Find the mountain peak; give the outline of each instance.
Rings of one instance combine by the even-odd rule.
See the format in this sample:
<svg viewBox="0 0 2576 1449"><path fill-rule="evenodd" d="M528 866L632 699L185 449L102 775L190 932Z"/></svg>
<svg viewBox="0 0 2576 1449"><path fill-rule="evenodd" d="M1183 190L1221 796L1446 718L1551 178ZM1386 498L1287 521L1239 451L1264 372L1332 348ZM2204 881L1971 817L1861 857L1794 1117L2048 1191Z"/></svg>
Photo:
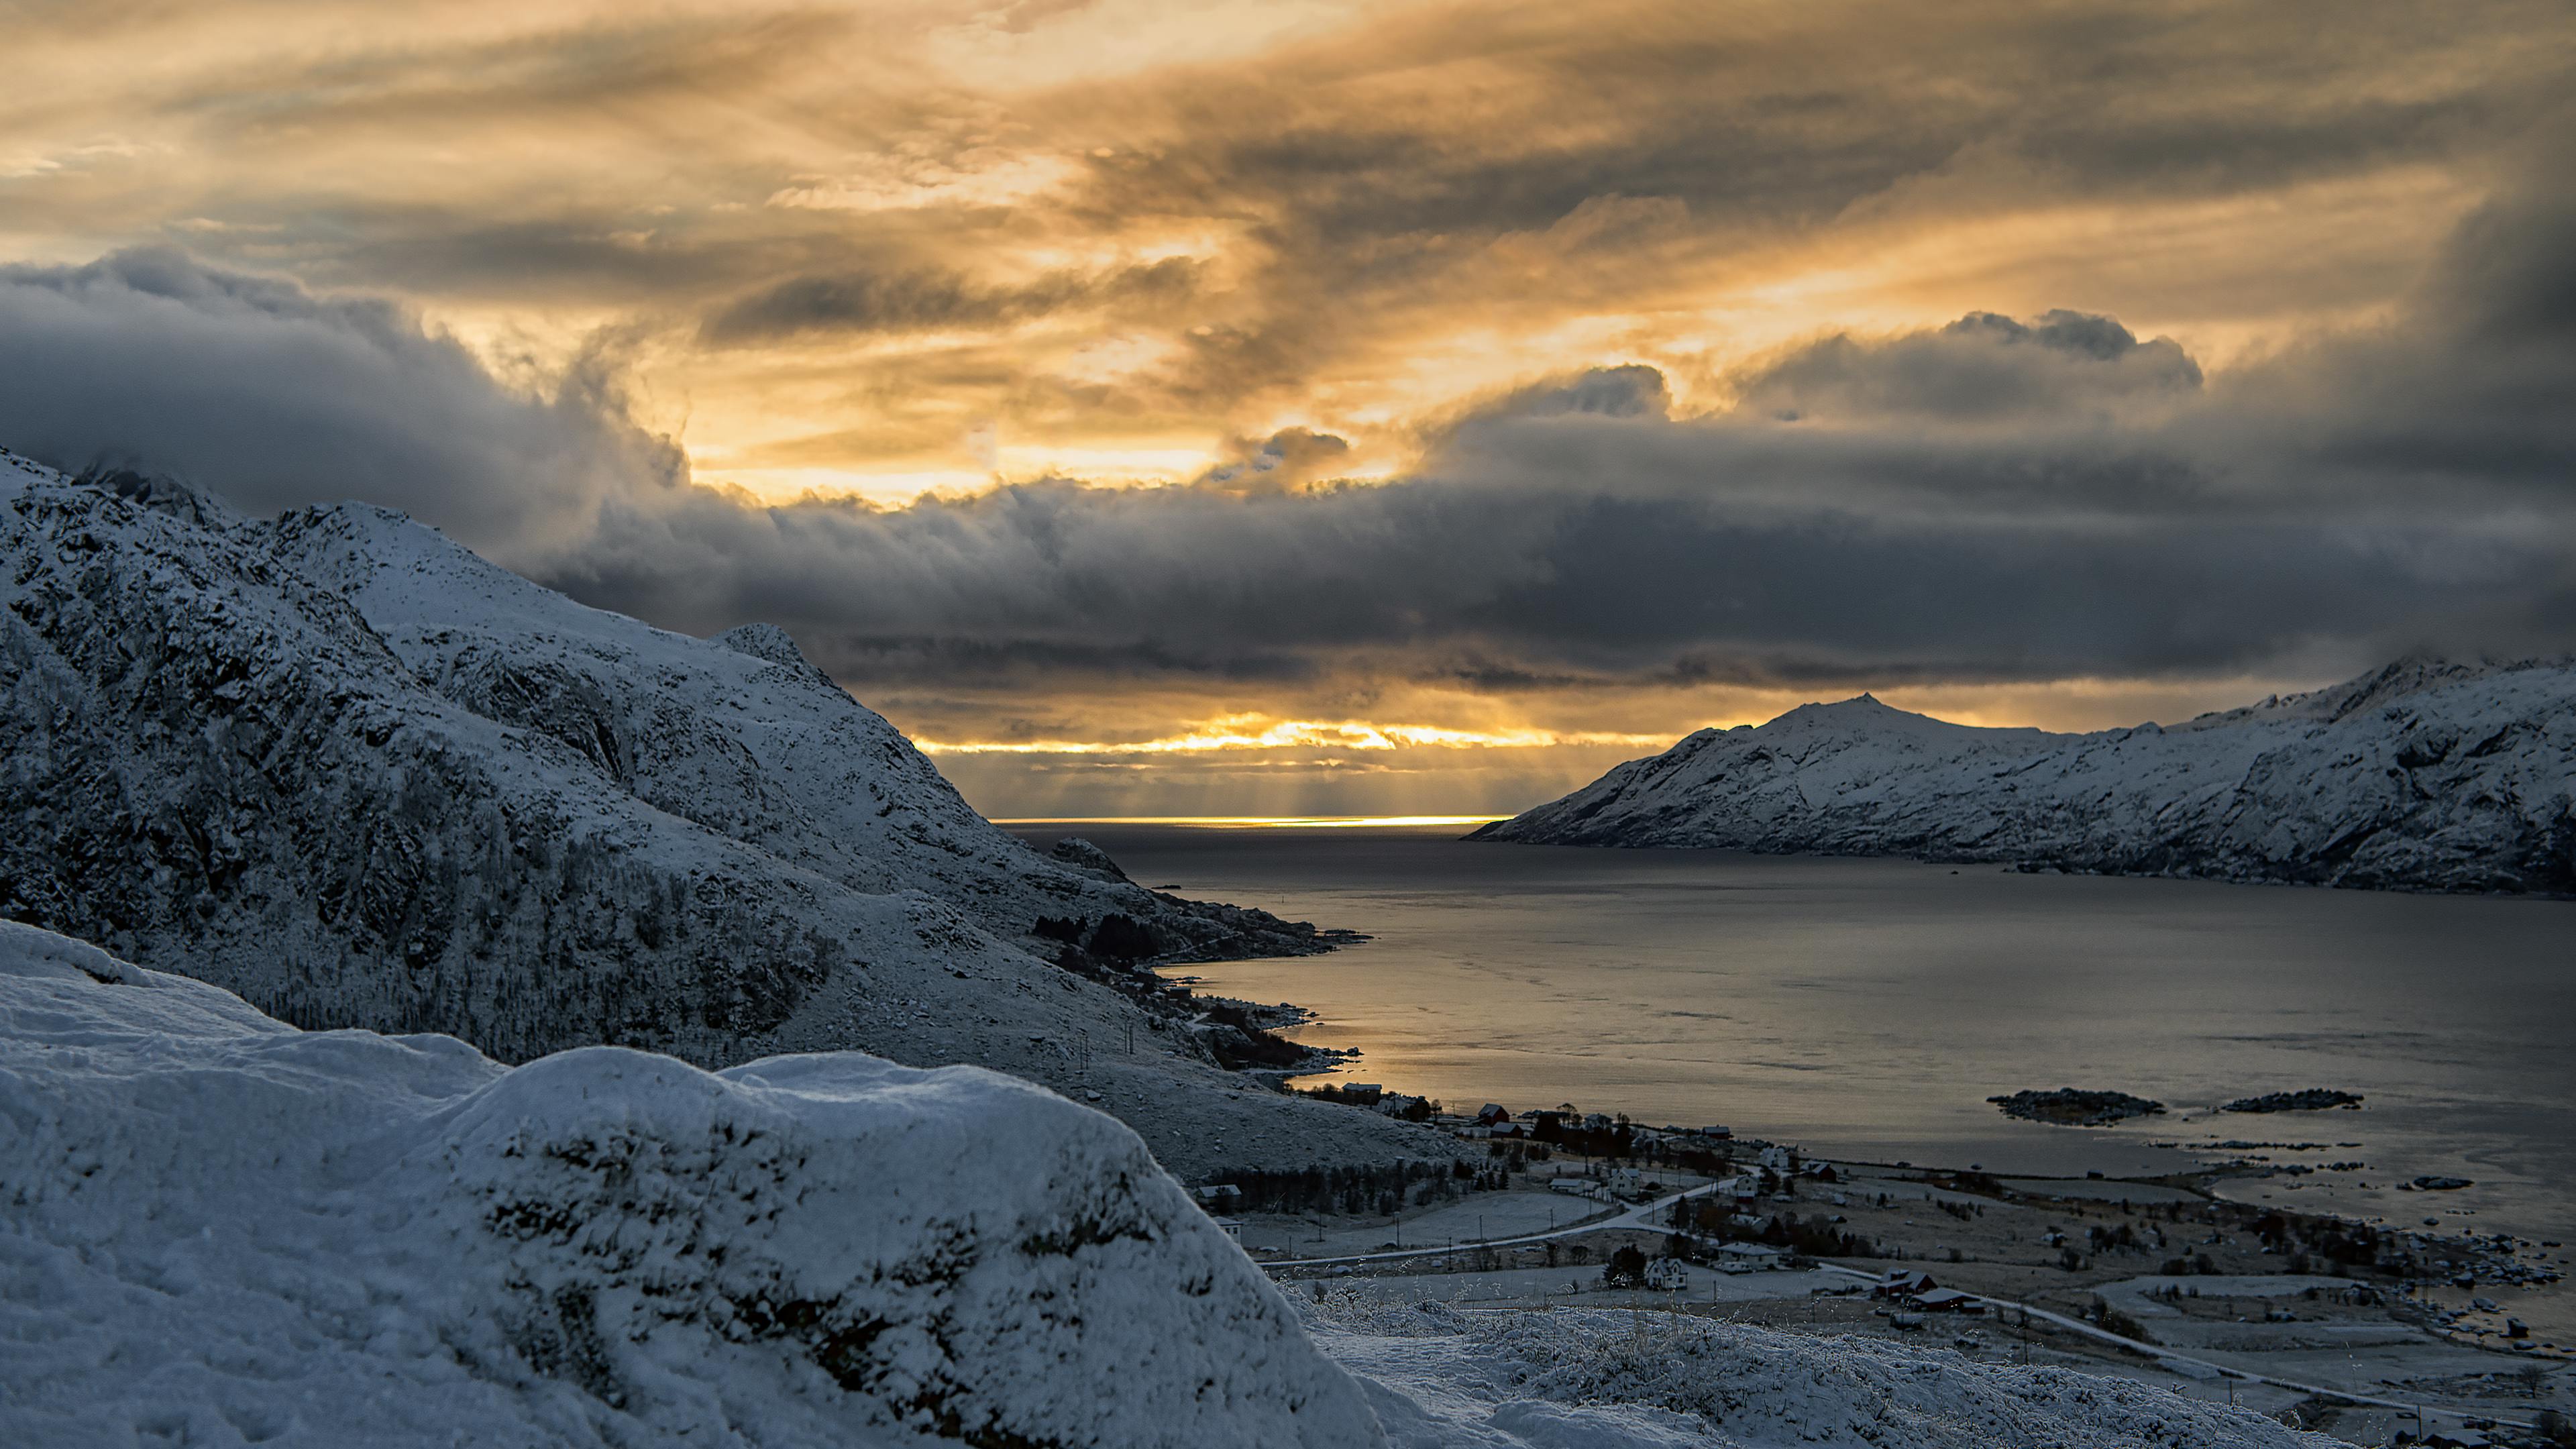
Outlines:
<svg viewBox="0 0 2576 1449"><path fill-rule="evenodd" d="M769 622L752 622L710 636L710 641L740 653L801 670L818 670L784 629Z"/></svg>

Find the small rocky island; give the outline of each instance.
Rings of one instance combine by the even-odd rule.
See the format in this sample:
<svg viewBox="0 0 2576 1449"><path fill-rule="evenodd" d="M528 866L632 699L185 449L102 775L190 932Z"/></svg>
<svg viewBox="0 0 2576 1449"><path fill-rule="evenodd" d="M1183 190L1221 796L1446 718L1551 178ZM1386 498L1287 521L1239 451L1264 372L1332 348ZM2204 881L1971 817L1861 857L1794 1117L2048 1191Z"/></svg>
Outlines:
<svg viewBox="0 0 2576 1449"><path fill-rule="evenodd" d="M2163 1113L2163 1103L2115 1091L2095 1091L2061 1088L2051 1091L2026 1090L1987 1098L2009 1116L2057 1125L2086 1126L2111 1126L2129 1118Z"/></svg>
<svg viewBox="0 0 2576 1449"><path fill-rule="evenodd" d="M2265 1113L2320 1110L2335 1108L2358 1108L2364 1099L2361 1095L2328 1089L2307 1089L2293 1092L2276 1092L2234 1100L2222 1106L2219 1110L2232 1113Z"/></svg>

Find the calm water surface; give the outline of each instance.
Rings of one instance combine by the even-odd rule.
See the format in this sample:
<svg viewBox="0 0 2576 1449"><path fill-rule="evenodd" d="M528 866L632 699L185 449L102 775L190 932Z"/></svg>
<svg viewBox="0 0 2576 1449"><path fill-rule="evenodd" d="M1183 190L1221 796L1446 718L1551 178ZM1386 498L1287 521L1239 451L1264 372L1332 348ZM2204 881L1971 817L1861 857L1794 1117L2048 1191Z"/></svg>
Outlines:
<svg viewBox="0 0 2576 1449"><path fill-rule="evenodd" d="M1018 828L1039 843L1076 832L1109 850L1138 882L1370 933L1372 942L1322 957L1188 967L1208 991L1311 1007L1321 1018L1297 1036L1366 1053L1346 1075L1472 1107L1492 1099L1516 1110L1568 1101L1657 1123L1710 1123L1832 1154L1984 1166L1997 1173L2134 1175L2242 1154L2319 1167L2315 1175L2243 1185L2242 1197L2398 1219L2576 1239L2576 903L2011 874L1908 862L1464 844L1454 828L1223 829L1108 823ZM2170 1114L2103 1131L2042 1126L2002 1118L1987 1096L2063 1085L2128 1091L2167 1102ZM2314 1085L2364 1093L2363 1110L2214 1116L2209 1108L2238 1096ZM2429 1172L2475 1179L2462 1193L2397 1193L2393 1184ZM2323 1150L2215 1149L2226 1139L2327 1144Z"/></svg>

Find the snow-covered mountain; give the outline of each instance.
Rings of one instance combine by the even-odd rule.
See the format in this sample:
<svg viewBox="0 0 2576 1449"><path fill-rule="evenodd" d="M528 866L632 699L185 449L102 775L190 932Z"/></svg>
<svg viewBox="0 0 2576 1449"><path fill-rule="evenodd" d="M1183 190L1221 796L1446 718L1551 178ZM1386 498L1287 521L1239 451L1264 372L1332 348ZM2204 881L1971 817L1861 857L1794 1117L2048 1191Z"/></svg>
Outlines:
<svg viewBox="0 0 2576 1449"><path fill-rule="evenodd" d="M1441 1141L1381 1118L1254 1091L1215 1064L1232 1031L1157 993L1132 964L1138 953L1274 954L1315 948L1312 928L1144 892L1093 856L1045 857L982 820L899 733L820 674L772 627L695 640L582 606L487 564L430 529L358 504L253 522L168 484L82 482L0 455L0 913L221 985L298 1026L448 1032L505 1061L598 1042L644 1047L717 1067L783 1051L857 1047L912 1064L979 1063L1089 1096L1136 1127L1175 1170L1435 1156ZM1098 946L1103 923L1124 916L1114 951L1083 952L1035 933L1042 917Z"/></svg>
<svg viewBox="0 0 2576 1449"><path fill-rule="evenodd" d="M1045 1449L1266 1446L1366 1449L1716 1449L2024 1444L2299 1449L2331 1442L2141 1382L1985 1364L1908 1345L1805 1338L1720 1322L1598 1313L1478 1315L1284 1299L1116 1121L1027 1084L970 1067L919 1071L849 1052L767 1058L711 1074L665 1056L593 1046L506 1068L450 1037L295 1031L205 983L139 968L56 934L0 923L0 1443L65 1449L171 1443L298 1448L619 1445L632 1449L987 1446Z"/></svg>
<svg viewBox="0 0 2576 1449"><path fill-rule="evenodd" d="M2431 890L2576 892L2576 668L2568 660L2470 664L2411 658L2338 686L2198 718L2186 723L2077 735L1961 726L1893 709L1870 697L1800 707L1761 726L1695 732L1661 755L1620 765L1583 790L1476 832L1475 838L1533 843L1707 847L2013 862L2072 870Z"/></svg>

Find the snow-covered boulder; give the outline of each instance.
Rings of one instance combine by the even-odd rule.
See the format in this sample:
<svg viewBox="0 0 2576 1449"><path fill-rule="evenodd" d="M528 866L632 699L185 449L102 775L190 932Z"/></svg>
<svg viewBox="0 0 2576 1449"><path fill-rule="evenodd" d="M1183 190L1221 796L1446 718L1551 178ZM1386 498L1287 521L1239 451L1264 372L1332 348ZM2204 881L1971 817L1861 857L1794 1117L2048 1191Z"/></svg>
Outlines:
<svg viewBox="0 0 2576 1449"><path fill-rule="evenodd" d="M1384 1442L1360 1391L1311 1345L1294 1311L1119 1123L1022 1082L971 1068L915 1070L851 1053L771 1058L712 1075L671 1058L614 1048L581 1048L508 1069L449 1037L296 1031L213 986L132 966L81 942L0 923L0 1444L617 1445L1365 1446Z"/></svg>
<svg viewBox="0 0 2576 1449"><path fill-rule="evenodd" d="M1658 756L1621 764L1584 789L1478 831L1477 838L1531 843L1732 848L2008 862L2073 870L2404 889L2576 892L2576 665L2564 660L2470 664L2410 658L2341 685L2162 727L2154 725L2079 735L1962 726L1891 708L1869 696L1796 709L1761 726L1697 731Z"/></svg>

